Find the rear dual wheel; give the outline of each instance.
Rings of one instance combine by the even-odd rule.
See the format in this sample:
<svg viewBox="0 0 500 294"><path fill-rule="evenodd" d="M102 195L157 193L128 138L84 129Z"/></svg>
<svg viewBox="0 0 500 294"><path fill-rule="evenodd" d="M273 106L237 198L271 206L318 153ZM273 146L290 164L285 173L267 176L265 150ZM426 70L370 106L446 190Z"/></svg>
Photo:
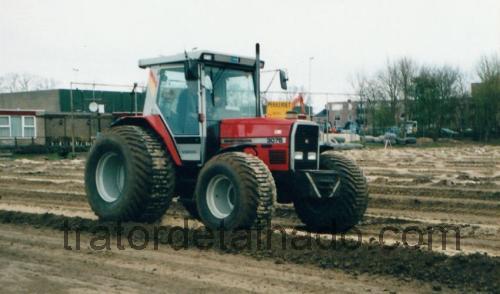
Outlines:
<svg viewBox="0 0 500 294"><path fill-rule="evenodd" d="M117 126L102 134L94 144L89 154L85 171L85 186L89 204L97 216L101 219L106 220L152 222L162 217L170 203L174 192L175 178L175 171L174 166L166 149L153 132L138 126Z"/></svg>

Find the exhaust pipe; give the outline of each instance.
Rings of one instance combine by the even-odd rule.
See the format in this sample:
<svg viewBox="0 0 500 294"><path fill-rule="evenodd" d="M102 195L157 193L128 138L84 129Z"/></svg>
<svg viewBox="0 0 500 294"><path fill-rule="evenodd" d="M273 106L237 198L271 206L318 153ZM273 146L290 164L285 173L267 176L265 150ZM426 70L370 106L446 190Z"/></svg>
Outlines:
<svg viewBox="0 0 500 294"><path fill-rule="evenodd" d="M256 111L257 117L261 117L261 109L262 111L260 92L260 44L256 42L256 53L255 74L255 83L256 93L257 103L256 107L257 107Z"/></svg>

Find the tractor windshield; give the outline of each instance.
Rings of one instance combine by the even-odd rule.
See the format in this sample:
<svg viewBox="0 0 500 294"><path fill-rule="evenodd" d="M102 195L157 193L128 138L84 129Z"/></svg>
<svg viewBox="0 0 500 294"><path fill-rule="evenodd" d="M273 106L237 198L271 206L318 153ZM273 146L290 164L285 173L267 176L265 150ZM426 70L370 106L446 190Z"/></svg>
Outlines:
<svg viewBox="0 0 500 294"><path fill-rule="evenodd" d="M253 74L251 70L246 71L244 70L210 66L205 66L204 75L205 87L207 90L206 96L207 116L207 120L213 121L217 121L228 118L233 118L256 117L256 97L254 89Z"/></svg>

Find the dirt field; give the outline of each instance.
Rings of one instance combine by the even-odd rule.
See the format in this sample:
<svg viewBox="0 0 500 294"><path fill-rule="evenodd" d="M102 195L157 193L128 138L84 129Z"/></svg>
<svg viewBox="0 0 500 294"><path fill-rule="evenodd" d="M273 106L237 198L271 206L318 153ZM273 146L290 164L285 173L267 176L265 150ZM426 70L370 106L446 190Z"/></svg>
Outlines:
<svg viewBox="0 0 500 294"><path fill-rule="evenodd" d="M122 251L116 249L95 251L87 246L78 251L64 249L61 221L88 221L87 230L82 229L81 244L88 244L92 236L90 227L99 225L87 204L83 187L83 159L67 160L45 160L43 156L26 159L0 159L0 251L1 266L0 279L3 288L9 292L30 291L61 291L80 292L109 290L131 292L147 291L168 292L305 292L378 292L391 291L398 292L461 291L468 289L494 292L499 283L500 247L500 147L463 146L455 148L418 148L353 150L343 152L358 162L368 179L371 199L365 219L356 229L361 233L363 246L358 250L329 252L284 250L275 247L263 251L245 250L232 254L220 249L200 250L191 246L186 250L175 250L171 248L136 250L129 248ZM289 205L278 205L273 218L273 225L282 227L289 236L308 235ZM442 249L440 235L436 234L429 251L428 232L438 226L456 228L460 235L459 249L454 238L455 231L447 235L446 250ZM187 214L174 202L160 225L171 226L182 225ZM380 252L379 235L383 228L392 228L384 233L385 245L399 244L396 250ZM418 243L418 230L424 238L417 248L409 248ZM329 240L333 237L328 234L319 234L320 240ZM201 225L190 218L189 225L192 229ZM353 230L347 237L359 241ZM479 271L485 271L481 278L473 276ZM408 230L407 239L403 239L404 229ZM113 237L111 243L116 244L117 240Z"/></svg>

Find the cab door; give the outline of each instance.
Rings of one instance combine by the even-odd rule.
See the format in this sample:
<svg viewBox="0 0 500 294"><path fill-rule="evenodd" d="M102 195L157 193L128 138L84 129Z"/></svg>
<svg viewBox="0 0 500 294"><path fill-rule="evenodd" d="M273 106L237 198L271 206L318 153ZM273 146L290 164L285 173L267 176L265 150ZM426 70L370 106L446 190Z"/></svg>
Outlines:
<svg viewBox="0 0 500 294"><path fill-rule="evenodd" d="M202 141L204 123L199 121L199 113L201 113L200 84L199 80L190 81L186 81L184 74L184 68L183 64L178 64L160 68L158 73L159 77L159 87L157 97L157 105L161 115L175 140L183 165L197 165L201 164L203 156Z"/></svg>

